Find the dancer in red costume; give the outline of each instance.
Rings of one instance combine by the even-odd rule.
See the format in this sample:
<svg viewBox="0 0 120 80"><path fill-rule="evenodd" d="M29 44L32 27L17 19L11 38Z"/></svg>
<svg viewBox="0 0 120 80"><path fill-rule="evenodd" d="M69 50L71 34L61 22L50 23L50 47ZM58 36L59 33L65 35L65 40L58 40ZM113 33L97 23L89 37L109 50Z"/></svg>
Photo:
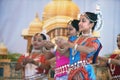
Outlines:
<svg viewBox="0 0 120 80"><path fill-rule="evenodd" d="M32 47L33 45L31 53L25 53L23 56L22 54L18 60L18 62L15 69L17 70L24 69L24 79L27 80L48 80L47 75L48 71L50 67L51 66L47 65L47 61L46 60L51 58L52 56L53 55L49 53L45 53L44 50L45 48L43 44L41 43L45 40L48 40L49 38L47 34L43 33L37 33L33 36L32 41Z"/></svg>
<svg viewBox="0 0 120 80"><path fill-rule="evenodd" d="M120 34L118 34L117 39L117 43L118 49L117 49L114 51L113 52L110 56L109 58L103 57L98 57L98 59L99 59L101 63L98 65L105 66L109 67L110 75L111 79L114 80L120 80Z"/></svg>

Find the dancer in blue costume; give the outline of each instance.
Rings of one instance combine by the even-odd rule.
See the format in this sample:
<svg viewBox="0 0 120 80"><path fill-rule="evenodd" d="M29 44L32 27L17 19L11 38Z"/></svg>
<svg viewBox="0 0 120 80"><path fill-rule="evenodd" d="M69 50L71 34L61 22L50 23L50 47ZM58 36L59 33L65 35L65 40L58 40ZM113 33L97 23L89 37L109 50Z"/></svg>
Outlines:
<svg viewBox="0 0 120 80"><path fill-rule="evenodd" d="M79 31L79 25L78 27L79 20L74 19L74 20L68 22L68 41L73 42L80 36Z"/></svg>
<svg viewBox="0 0 120 80"><path fill-rule="evenodd" d="M69 60L69 56L67 55L63 55L61 54L65 51L61 50L60 51L60 47L58 44L59 50L58 48L59 54L57 51L56 54L56 70L55 68L56 77L55 75L56 79L54 80L68 80L68 75L67 71L68 71ZM68 33L69 39L68 37L69 40L68 41L72 42L76 40L77 38L77 33L80 33L78 32L79 26L78 27L79 20L74 19L74 20L69 21L68 24Z"/></svg>
<svg viewBox="0 0 120 80"><path fill-rule="evenodd" d="M90 64L92 60L92 63L94 63L98 54L101 49L101 44L97 37L92 36L92 32L94 31L95 26L97 22L97 15L93 13L89 12L86 12L80 16L79 29L80 32L82 32L82 35L78 38L77 39L74 43L69 43L71 42L66 41L63 39L59 39L59 44L60 44L66 48L70 49L70 66L69 71L70 71L68 80L96 80L96 76L95 75L94 70L91 64Z"/></svg>
<svg viewBox="0 0 120 80"><path fill-rule="evenodd" d="M60 47L58 43L57 48L58 49L51 52L55 53L55 58L54 62L56 62L55 69L55 80L68 80L68 72L67 74L68 70L69 66L68 68L69 62L69 55L61 55L65 52L63 51L67 51L64 49L65 50L61 49L61 45ZM73 19L74 20L70 20L67 25L68 33L68 40L69 42L73 42L78 38L79 34L79 25L78 27L79 20ZM46 45L48 47L49 46L48 43L52 43L53 42L49 42L45 41L47 42L44 41L45 44L43 45ZM50 59L49 62L50 64L52 62L53 64L53 59ZM52 50L51 48L50 52Z"/></svg>

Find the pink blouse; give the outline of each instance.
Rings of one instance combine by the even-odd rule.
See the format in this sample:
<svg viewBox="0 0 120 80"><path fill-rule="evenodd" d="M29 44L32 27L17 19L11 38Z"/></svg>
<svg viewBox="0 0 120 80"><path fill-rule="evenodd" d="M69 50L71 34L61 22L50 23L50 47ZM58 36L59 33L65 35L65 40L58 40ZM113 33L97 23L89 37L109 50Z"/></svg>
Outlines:
<svg viewBox="0 0 120 80"><path fill-rule="evenodd" d="M56 53L56 62L55 75L57 77L59 77L67 74L68 69L69 65L69 57L64 56L66 55L61 55L57 50Z"/></svg>

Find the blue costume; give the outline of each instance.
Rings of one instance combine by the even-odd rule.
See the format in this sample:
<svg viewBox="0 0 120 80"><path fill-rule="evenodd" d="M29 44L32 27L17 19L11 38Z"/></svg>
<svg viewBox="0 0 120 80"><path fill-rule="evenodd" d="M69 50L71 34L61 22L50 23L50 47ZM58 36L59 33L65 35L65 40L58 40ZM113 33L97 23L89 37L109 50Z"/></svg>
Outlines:
<svg viewBox="0 0 120 80"><path fill-rule="evenodd" d="M92 57L93 55L92 62L93 63L95 63L96 59L96 57L97 57L99 52L101 48L101 44L97 38L91 37L92 38L88 38L87 40L82 43L83 39L82 38L78 38L77 42L75 42L79 45L87 46L91 46L95 48L95 51L92 52L88 54L82 52L76 51L74 51L74 49L70 48L70 66L75 66L73 68L77 69L76 68L77 66L77 68L82 66L83 67L85 67L84 68L88 74L88 80L96 80L96 76L95 75L94 70L91 64L89 64L89 61L88 61L90 57ZM73 50L75 53L73 56ZM77 40L75 39L77 38L73 39L71 40ZM83 78L84 80L84 76L83 74ZM84 64L84 66L82 65Z"/></svg>

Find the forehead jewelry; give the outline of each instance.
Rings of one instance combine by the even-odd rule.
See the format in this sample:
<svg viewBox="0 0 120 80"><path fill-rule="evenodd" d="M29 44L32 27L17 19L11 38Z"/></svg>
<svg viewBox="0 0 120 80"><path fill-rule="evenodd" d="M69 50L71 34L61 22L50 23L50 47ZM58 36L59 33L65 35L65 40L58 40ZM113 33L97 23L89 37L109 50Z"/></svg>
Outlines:
<svg viewBox="0 0 120 80"><path fill-rule="evenodd" d="M87 14L84 13L80 15L83 15L92 22L95 23L93 22L97 22L97 20L95 20L95 21L89 18Z"/></svg>

